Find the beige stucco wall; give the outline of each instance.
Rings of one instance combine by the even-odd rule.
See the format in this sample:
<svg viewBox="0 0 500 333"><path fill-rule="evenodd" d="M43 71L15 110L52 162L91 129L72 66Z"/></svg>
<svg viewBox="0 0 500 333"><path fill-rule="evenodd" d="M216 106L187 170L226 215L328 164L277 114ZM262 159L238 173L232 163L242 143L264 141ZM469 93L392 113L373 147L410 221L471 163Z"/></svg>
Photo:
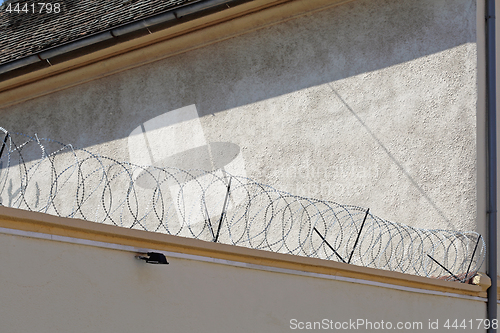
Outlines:
<svg viewBox="0 0 500 333"><path fill-rule="evenodd" d="M343 323L360 319L381 323L422 322L423 329L407 330L411 332L428 332L429 321L438 321L442 331L445 319L484 319L485 302L443 296L429 295L353 283L289 274L169 257L169 266L149 265L135 259L133 252L4 234L0 234L1 269L0 274L0 295L2 302L0 317L3 332L153 332L291 332L291 320L296 318L298 322L330 320ZM363 325L357 331L367 331Z"/></svg>
<svg viewBox="0 0 500 333"><path fill-rule="evenodd" d="M151 121L162 126L161 115L194 105L203 134L196 145L212 142L230 142L240 147L238 172L291 193L371 208L372 213L392 221L428 228L484 231L477 220L476 119L477 96L476 85L477 50L476 45L476 6L473 0L445 1L375 1L361 0L344 4L104 78L3 109L1 126L11 130L51 138L125 161L148 162L139 156L140 146L130 145L129 136L134 130ZM177 147L165 141L158 151ZM199 166L194 155L189 165ZM161 167L163 159L159 158L153 162ZM160 143L166 137L159 135L155 140Z"/></svg>

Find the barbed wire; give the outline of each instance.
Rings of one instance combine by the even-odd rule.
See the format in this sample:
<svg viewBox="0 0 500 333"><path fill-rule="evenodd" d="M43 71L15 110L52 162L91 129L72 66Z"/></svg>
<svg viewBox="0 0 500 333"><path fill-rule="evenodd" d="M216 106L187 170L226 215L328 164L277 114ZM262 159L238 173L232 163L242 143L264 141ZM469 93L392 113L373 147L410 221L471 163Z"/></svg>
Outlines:
<svg viewBox="0 0 500 333"><path fill-rule="evenodd" d="M482 236L472 231L465 232L423 229L392 222L377 217L364 208L293 195L248 178L232 175L221 169L215 171L185 170L168 167L141 166L117 160L52 140L11 133L0 127L4 137L0 155L0 203L5 206L126 227L276 252L317 258L429 277L466 281L480 269L485 257L485 243Z"/></svg>

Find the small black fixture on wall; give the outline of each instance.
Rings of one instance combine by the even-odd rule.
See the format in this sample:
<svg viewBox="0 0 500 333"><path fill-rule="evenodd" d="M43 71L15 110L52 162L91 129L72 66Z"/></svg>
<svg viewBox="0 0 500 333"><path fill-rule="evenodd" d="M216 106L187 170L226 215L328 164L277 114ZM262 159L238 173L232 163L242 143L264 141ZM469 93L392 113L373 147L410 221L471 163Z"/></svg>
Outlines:
<svg viewBox="0 0 500 333"><path fill-rule="evenodd" d="M146 263L155 264L169 264L166 258L163 254L155 252L148 252L147 254L143 254L137 255L134 257L137 259L146 261Z"/></svg>

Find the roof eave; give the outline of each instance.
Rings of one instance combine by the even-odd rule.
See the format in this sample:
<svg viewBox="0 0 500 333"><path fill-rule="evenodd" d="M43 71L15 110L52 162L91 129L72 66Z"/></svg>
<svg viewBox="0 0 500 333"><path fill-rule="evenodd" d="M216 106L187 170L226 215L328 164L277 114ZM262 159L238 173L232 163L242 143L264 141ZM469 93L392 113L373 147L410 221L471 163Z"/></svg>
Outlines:
<svg viewBox="0 0 500 333"><path fill-rule="evenodd" d="M0 64L0 81L28 73L35 70L39 70L41 66L31 66L32 70L14 72L17 70L41 63L45 66L50 66L58 61L50 61L54 58L59 57L64 57L64 61L81 56L82 53L94 52L98 49L103 49L141 36L138 32L144 32L144 34L148 34L169 28L174 25L178 25L197 18L225 10L255 0L213 0L203 1L199 1L179 6L149 17L130 22L126 24L115 27L65 43L54 46L2 64ZM63 56L73 53L67 57Z"/></svg>
<svg viewBox="0 0 500 333"><path fill-rule="evenodd" d="M6 107L117 73L134 68L231 38L318 11L350 2L355 0L253 0L240 5L191 19L165 29L136 38L101 49L92 50L95 44L82 49L91 51L85 54L80 54L65 61L34 70L25 72L0 81L0 108ZM29 66L20 69L29 70ZM44 63L38 61L35 65ZM74 55L73 51L68 55Z"/></svg>

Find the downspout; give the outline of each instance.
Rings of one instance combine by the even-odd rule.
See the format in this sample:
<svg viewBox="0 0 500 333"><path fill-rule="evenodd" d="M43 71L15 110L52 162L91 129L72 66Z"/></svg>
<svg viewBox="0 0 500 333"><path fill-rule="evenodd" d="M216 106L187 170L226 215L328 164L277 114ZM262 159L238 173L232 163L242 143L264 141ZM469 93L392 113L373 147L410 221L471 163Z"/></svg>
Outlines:
<svg viewBox="0 0 500 333"><path fill-rule="evenodd" d="M496 145L496 67L495 32L495 0L487 0L486 7L486 51L487 55L486 64L486 81L487 105L488 157L488 262L488 274L491 279L491 285L488 291L487 316L490 322L497 318L497 177L496 170L497 166ZM487 332L497 332L496 329L490 328Z"/></svg>

